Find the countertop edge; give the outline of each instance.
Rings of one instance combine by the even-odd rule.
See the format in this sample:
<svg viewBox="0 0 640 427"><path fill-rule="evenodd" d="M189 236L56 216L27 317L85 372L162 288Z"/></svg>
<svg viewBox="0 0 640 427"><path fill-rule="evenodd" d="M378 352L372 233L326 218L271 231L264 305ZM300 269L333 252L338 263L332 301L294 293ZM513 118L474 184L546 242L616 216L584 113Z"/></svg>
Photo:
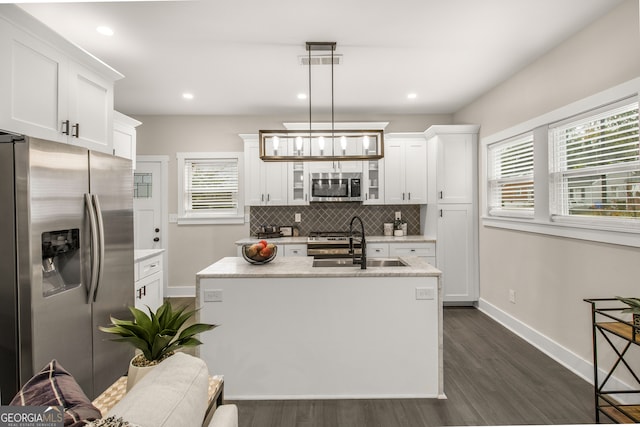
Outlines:
<svg viewBox="0 0 640 427"><path fill-rule="evenodd" d="M196 276L198 280L210 278L318 278L335 277L440 277L442 272L419 257L399 257L410 265L406 267L370 267L366 269L338 267L312 267L313 258L307 257L289 257L277 258L270 263L262 265L254 265L250 264L240 257L226 257L198 272Z"/></svg>

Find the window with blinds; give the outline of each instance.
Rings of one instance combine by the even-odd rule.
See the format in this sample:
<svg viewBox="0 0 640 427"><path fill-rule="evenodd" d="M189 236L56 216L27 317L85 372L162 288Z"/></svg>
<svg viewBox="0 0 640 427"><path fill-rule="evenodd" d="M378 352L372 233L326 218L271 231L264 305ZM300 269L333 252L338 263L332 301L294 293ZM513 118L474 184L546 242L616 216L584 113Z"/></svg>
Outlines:
<svg viewBox="0 0 640 427"><path fill-rule="evenodd" d="M185 164L185 181L186 185L185 192L185 213L213 213L236 214L238 210L238 164L237 159L186 159Z"/></svg>
<svg viewBox="0 0 640 427"><path fill-rule="evenodd" d="M488 146L488 209L490 215L499 216L533 216L534 210L534 183L533 169L534 165L533 144L533 134L527 135L496 143Z"/></svg>
<svg viewBox="0 0 640 427"><path fill-rule="evenodd" d="M640 219L640 158L638 102L627 101L608 107L603 110L557 126L549 127L550 149L550 191L552 216L561 216L613 217L619 219Z"/></svg>

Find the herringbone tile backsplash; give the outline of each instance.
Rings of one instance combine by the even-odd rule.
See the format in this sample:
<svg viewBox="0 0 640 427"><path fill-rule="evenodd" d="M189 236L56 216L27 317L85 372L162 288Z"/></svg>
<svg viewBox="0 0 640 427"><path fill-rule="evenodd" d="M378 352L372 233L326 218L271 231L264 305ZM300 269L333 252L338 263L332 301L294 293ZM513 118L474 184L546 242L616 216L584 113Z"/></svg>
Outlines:
<svg viewBox="0 0 640 427"><path fill-rule="evenodd" d="M273 225L282 226L297 225L301 236L306 236L312 231L348 231L350 219L355 215L361 216L367 235L383 235L383 223L388 222L393 222L395 212L400 210L403 220L407 221L407 231L409 235L418 235L420 231L420 205L381 205L377 206L363 205L359 203L318 203L307 206L254 206L250 208L250 232L252 236L256 235L261 225ZM294 213L301 213L301 221L299 225L294 223Z"/></svg>

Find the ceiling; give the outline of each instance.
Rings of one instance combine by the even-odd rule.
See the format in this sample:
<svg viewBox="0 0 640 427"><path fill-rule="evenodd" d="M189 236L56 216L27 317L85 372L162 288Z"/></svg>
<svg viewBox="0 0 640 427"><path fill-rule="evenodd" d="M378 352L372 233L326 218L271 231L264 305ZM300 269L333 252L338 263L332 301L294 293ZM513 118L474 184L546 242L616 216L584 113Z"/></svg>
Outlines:
<svg viewBox="0 0 640 427"><path fill-rule="evenodd" d="M456 111L516 72L619 4L622 0L405 0L275 0L198 0L192 1L169 1L21 4L26 11L125 75L124 79L116 83L115 104L117 110L130 115L171 114L259 115L308 114L310 100L299 100L296 95L308 92L309 68L299 64L299 56L306 55L305 41L337 41L336 54L342 55L342 64L334 67L334 97L336 114L448 114ZM312 112L327 112L331 103L331 65L312 66ZM114 29L114 35L108 37L95 32L100 24ZM182 99L185 92L193 93L193 100ZM417 96L408 100L409 92Z"/></svg>

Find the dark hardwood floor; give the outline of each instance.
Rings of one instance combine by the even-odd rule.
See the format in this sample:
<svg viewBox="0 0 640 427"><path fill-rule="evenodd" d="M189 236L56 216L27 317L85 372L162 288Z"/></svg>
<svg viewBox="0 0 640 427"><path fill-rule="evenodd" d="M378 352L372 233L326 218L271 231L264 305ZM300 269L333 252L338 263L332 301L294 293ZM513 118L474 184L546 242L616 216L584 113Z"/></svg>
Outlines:
<svg viewBox="0 0 640 427"><path fill-rule="evenodd" d="M446 399L307 400L269 401L235 401L239 408L239 427L314 427L318 426L335 427L385 426L394 427L527 424L561 424L594 423L593 395L592 386L474 308L446 308L444 312L444 367Z"/></svg>

